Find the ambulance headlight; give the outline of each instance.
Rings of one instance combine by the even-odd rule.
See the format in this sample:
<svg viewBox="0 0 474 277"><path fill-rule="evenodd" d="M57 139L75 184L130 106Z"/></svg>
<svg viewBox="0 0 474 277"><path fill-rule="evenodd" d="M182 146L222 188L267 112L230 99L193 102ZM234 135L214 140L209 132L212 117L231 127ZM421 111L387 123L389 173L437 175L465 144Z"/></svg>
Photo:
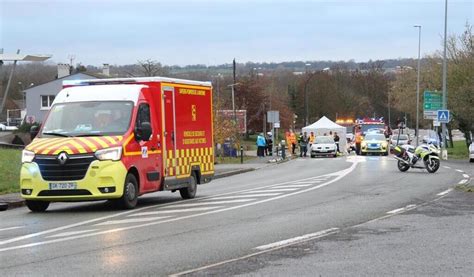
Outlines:
<svg viewBox="0 0 474 277"><path fill-rule="evenodd" d="M388 143L386 142L382 142L382 146L383 148L387 148L388 147Z"/></svg>
<svg viewBox="0 0 474 277"><path fill-rule="evenodd" d="M31 151L27 150L23 150L22 153L22 163L31 163L33 160L35 156L35 153Z"/></svg>
<svg viewBox="0 0 474 277"><path fill-rule="evenodd" d="M98 160L107 160L118 161L121 159L122 151L122 147L112 147L114 148L109 148L96 151L95 154Z"/></svg>

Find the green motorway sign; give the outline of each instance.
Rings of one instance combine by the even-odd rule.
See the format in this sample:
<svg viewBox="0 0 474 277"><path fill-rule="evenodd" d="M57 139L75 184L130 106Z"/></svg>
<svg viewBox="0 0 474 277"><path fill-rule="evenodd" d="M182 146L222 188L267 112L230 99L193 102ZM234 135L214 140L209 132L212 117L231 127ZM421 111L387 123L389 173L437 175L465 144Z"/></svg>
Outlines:
<svg viewBox="0 0 474 277"><path fill-rule="evenodd" d="M437 115L437 111L442 109L443 108L442 99L442 94L441 92L433 91L424 91L424 99L423 103L424 113L424 118L429 119L435 119Z"/></svg>

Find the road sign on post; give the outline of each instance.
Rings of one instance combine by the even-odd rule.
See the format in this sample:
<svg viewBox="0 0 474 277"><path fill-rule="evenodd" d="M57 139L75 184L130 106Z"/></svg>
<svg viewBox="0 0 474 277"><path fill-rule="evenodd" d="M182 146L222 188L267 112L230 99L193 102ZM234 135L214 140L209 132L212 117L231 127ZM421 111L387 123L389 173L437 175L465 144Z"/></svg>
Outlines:
<svg viewBox="0 0 474 277"><path fill-rule="evenodd" d="M280 121L279 118L279 111L267 111L267 122L271 123L275 123Z"/></svg>
<svg viewBox="0 0 474 277"><path fill-rule="evenodd" d="M431 120L437 119L437 111L443 108L442 99L442 94L441 92L431 91L424 91L424 100L423 107L424 111L423 114L425 119L433 119Z"/></svg>
<svg viewBox="0 0 474 277"><path fill-rule="evenodd" d="M437 121L441 123L449 123L450 119L450 114L449 110L438 110L437 113Z"/></svg>

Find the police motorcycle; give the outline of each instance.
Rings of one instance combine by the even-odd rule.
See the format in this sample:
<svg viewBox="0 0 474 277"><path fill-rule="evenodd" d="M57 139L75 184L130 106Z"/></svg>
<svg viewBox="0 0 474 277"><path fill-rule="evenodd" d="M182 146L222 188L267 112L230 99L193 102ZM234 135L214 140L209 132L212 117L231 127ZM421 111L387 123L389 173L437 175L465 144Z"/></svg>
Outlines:
<svg viewBox="0 0 474 277"><path fill-rule="evenodd" d="M394 147L394 158L398 160L397 166L400 171L403 172L407 171L410 168L418 168L422 169L426 168L429 173L435 173L439 169L440 165L440 149L433 144L429 143L424 143L415 148L414 146L408 145L398 145ZM423 166L416 164L423 163Z"/></svg>

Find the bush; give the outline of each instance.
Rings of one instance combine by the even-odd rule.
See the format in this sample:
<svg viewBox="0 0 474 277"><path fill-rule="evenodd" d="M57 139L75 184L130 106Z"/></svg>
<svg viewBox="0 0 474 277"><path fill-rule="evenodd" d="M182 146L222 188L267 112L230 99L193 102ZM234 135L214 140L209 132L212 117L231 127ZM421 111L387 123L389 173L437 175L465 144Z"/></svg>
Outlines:
<svg viewBox="0 0 474 277"><path fill-rule="evenodd" d="M25 122L19 126L18 130L17 130L13 133L29 133L32 126L38 126L38 128L41 124L39 122L31 123L27 123Z"/></svg>

